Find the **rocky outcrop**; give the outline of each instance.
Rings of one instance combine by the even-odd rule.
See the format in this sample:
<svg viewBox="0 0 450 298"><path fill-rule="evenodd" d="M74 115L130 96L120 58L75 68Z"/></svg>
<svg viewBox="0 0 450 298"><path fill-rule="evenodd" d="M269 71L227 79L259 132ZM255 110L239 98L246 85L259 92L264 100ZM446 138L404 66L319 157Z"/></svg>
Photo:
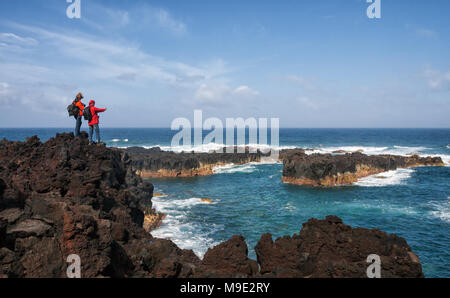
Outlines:
<svg viewBox="0 0 450 298"><path fill-rule="evenodd" d="M236 278L255 277L259 275L259 270L257 262L248 258L248 248L243 236L235 236L226 242L222 243L211 249L209 249L205 255L201 265L198 269L196 275L198 277L217 277L222 278L229 277Z"/></svg>
<svg viewBox="0 0 450 298"><path fill-rule="evenodd" d="M235 153L201 153L185 152L179 153L163 151L159 148L146 149L141 147L133 147L125 150L132 160L131 165L132 169L143 178L179 177L183 177L206 176L214 174L214 168L218 166L222 166L231 164L240 165L252 162L260 162L262 157L267 156L259 151L256 153L251 153L247 147L245 153L238 153L235 147Z"/></svg>
<svg viewBox="0 0 450 298"><path fill-rule="evenodd" d="M261 268L260 272L263 277L285 277L330 278L358 278L367 277L367 269L369 265L367 261L368 256L374 254L379 256L381 260L381 278L404 277L414 278L423 277L422 269L419 259L412 251L404 239L394 235L389 235L381 231L358 228L353 229L349 226L343 224L342 220L334 216L329 216L324 220L313 219L304 224L300 234L289 237L281 237L274 242L270 234L263 235L255 248Z"/></svg>
<svg viewBox="0 0 450 298"><path fill-rule="evenodd" d="M250 278L259 276L259 271L257 262L249 259L247 245L243 236L234 236L228 241L208 250L202 261L191 250L181 250L172 242L168 240L158 239L154 239L147 249L144 260L148 270L152 272L152 277L171 278L175 277L180 278Z"/></svg>
<svg viewBox="0 0 450 298"><path fill-rule="evenodd" d="M121 277L133 275L140 270L139 262L133 262L130 257L137 254L130 245L134 240L150 242L151 236L142 227L146 215L153 214L150 204L154 185L144 182L131 171L128 157L122 151L109 149L104 146L88 146L87 135L83 134L81 138L74 138L72 134L62 134L42 144L37 137L30 138L25 142L10 142L3 140L0 144L0 275L12 277L65 277L67 265L66 258L72 254L80 255L82 262L82 272L84 277L98 277L102 276Z"/></svg>
<svg viewBox="0 0 450 298"><path fill-rule="evenodd" d="M242 236L237 236L208 250L202 261L190 250L182 250L169 240L153 238L148 231L160 223L162 216L153 212L151 201L153 186L136 175L128 155L121 150L107 148L102 145L88 145L87 135L76 138L71 134L61 134L43 144L36 137L30 138L25 142L0 141L0 277L40 278L66 277L67 257L73 253L81 257L81 277L267 277L365 277L365 258L370 254L380 254L382 261L382 276L387 277L422 277L420 262L402 238L375 230L353 229L344 225L340 219L330 216L325 221L312 220L305 225L299 236L281 238L273 242L270 235L264 235L256 247L258 262L248 259L248 246Z"/></svg>
<svg viewBox="0 0 450 298"><path fill-rule="evenodd" d="M404 239L395 235L390 235L376 229L372 230L360 228L353 229L343 223L341 219L334 216L329 216L323 220L312 219L305 224L298 235L282 237L274 241L270 234L263 235L256 246L257 261L248 259L248 249L245 240L242 236L235 236L226 242L222 243L207 251L203 260L198 259L191 251L181 250L169 240L154 239L150 245L145 247L144 267L153 272L151 276L162 277L226 278L367 278L367 270L370 264L366 261L370 255L379 255L381 262L381 278L423 278L422 268L418 256L414 254Z"/></svg>
<svg viewBox="0 0 450 298"><path fill-rule="evenodd" d="M302 150L284 151L280 156L284 163L283 176L283 181L289 183L301 185L322 186L327 186L350 185L357 181L361 178L400 168L405 168L421 166L444 166L443 160L439 157L421 157L417 155L407 156L380 155L374 156L370 156L359 153L354 153L342 155L320 154L307 155Z"/></svg>

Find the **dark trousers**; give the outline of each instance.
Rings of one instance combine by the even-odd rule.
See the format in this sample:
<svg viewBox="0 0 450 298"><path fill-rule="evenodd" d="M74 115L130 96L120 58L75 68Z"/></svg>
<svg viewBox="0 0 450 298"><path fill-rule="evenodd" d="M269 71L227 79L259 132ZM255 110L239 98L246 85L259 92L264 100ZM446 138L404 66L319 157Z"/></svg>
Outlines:
<svg viewBox="0 0 450 298"><path fill-rule="evenodd" d="M78 116L77 118L76 116L76 124L75 131L75 135L77 138L80 134L80 130L82 125L82 116Z"/></svg>
<svg viewBox="0 0 450 298"><path fill-rule="evenodd" d="M89 140L91 144L93 142L93 138L94 130L96 135L97 143L100 143L100 134L99 125L97 124L93 124L95 125L89 126Z"/></svg>

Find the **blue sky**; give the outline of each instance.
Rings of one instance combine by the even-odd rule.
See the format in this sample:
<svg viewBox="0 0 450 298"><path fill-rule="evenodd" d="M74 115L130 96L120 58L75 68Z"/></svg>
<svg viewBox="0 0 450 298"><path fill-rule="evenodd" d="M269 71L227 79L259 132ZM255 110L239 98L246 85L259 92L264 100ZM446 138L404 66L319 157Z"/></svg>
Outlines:
<svg viewBox="0 0 450 298"><path fill-rule="evenodd" d="M380 20L369 19L366 14L368 3L364 0L259 0L119 1L81 0L81 19L69 19L66 15L66 0L16 0L0 2L0 102L1 108L0 127L71 127L74 121L67 116L66 108L78 91L83 92L87 100L95 99L98 107L108 107L108 112L101 116L101 125L109 127L169 127L175 117L192 118L194 109L202 109L205 117L278 117L283 127L450 127L450 0L382 0L382 16Z"/></svg>

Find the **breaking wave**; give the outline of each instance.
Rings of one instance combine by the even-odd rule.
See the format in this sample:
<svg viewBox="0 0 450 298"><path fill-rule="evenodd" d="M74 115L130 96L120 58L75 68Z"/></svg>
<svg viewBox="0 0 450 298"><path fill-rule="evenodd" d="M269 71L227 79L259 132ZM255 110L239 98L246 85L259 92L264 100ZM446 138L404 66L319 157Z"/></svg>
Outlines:
<svg viewBox="0 0 450 298"><path fill-rule="evenodd" d="M406 182L411 176L415 169L397 169L397 170L385 172L380 174L374 175L359 179L359 181L353 184L357 186L368 187L381 187L395 185L405 184Z"/></svg>
<svg viewBox="0 0 450 298"><path fill-rule="evenodd" d="M448 197L448 201L443 203L433 203L432 206L435 210L429 212L429 214L436 218L437 218L445 222L450 223L450 197Z"/></svg>
<svg viewBox="0 0 450 298"><path fill-rule="evenodd" d="M256 165L254 164L239 165L229 164L231 165L219 166L215 167L214 169L214 173L217 174L224 174L243 173L251 173L255 171L256 169Z"/></svg>
<svg viewBox="0 0 450 298"><path fill-rule="evenodd" d="M322 154L340 154L356 152L360 152L367 155L389 155L408 156L416 154L422 157L441 157L443 161L447 166L450 165L450 155L443 154L427 153L423 151L432 150L432 148L424 147L416 147L394 146L390 147L358 146L340 146L338 147L325 147L312 150L306 151L307 154L313 154L317 153Z"/></svg>
<svg viewBox="0 0 450 298"><path fill-rule="evenodd" d="M125 143L129 141L128 139L112 139L111 142L114 143L125 142Z"/></svg>
<svg viewBox="0 0 450 298"><path fill-rule="evenodd" d="M206 226L199 223L189 221L189 213L190 209L200 205L215 205L218 201L213 199L211 203L205 201L200 198L178 199L170 199L170 195L163 197L156 197L152 199L153 205L157 212L164 213L166 216L161 227L151 232L153 237L172 240L176 245L183 249L192 249L196 255L202 258L208 249L218 244L220 242L214 240L212 235L222 228L218 225L210 224Z"/></svg>

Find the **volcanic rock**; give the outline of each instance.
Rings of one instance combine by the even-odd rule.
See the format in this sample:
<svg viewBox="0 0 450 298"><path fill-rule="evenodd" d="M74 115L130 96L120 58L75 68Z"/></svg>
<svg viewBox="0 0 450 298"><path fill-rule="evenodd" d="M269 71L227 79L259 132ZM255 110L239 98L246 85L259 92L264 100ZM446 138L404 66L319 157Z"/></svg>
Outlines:
<svg viewBox="0 0 450 298"><path fill-rule="evenodd" d="M79 139L70 134L60 134L45 143L41 143L37 137L28 138L26 142L10 142L3 140L0 144L0 274L12 277L65 277L67 265L66 261L67 255L74 254L81 256L82 277L98 277L102 276L119 277L133 276L140 268L139 262L133 263L129 258L135 251L125 249L128 242L134 239L139 239L150 243L151 235L142 229L145 212L152 212L151 199L154 186L138 178L130 168L128 159L122 151L107 148L100 145L89 145L87 135L83 133Z"/></svg>
<svg viewBox="0 0 450 298"><path fill-rule="evenodd" d="M316 154L308 155L298 150L288 150L281 155L284 164L283 175L283 181L289 183L301 185L322 186L327 186L350 185L357 181L361 178L400 168L407 168L421 166L444 166L443 160L439 157L421 157L417 155L409 156L380 155L374 156L370 156L359 153L354 153L342 155L320 154Z"/></svg>
<svg viewBox="0 0 450 298"><path fill-rule="evenodd" d="M211 249L209 249L205 255L200 268L195 275L198 277L224 277L240 278L253 277L257 276L259 271L257 262L249 259L248 256L248 248L244 238L241 236L235 236L226 242L222 243Z"/></svg>
<svg viewBox="0 0 450 298"><path fill-rule="evenodd" d="M143 178L174 177L183 177L206 176L214 174L214 168L218 166L222 166L231 164L240 165L252 162L260 162L262 158L269 156L259 151L252 153L247 147L244 153L239 153L235 147L233 153L205 153L183 152L179 153L162 151L160 148L153 148L147 149L139 147L132 147L125 150L131 160L131 167L137 174Z"/></svg>
<svg viewBox="0 0 450 298"><path fill-rule="evenodd" d="M423 277L422 269L419 259L412 251L404 239L395 235L389 235L381 231L358 228L353 229L349 226L343 224L342 220L334 216L329 216L324 220L311 219L304 225L299 235L279 238L274 243L270 234L263 235L255 248L260 266L260 272L263 277L350 278L366 278L368 265L367 258L374 253L381 258L381 278L404 277L416 278Z"/></svg>

